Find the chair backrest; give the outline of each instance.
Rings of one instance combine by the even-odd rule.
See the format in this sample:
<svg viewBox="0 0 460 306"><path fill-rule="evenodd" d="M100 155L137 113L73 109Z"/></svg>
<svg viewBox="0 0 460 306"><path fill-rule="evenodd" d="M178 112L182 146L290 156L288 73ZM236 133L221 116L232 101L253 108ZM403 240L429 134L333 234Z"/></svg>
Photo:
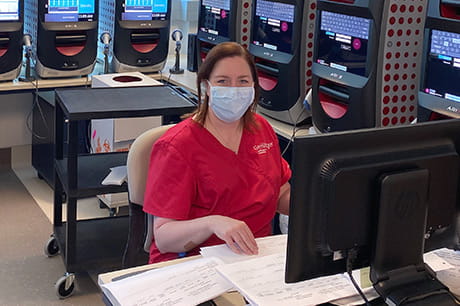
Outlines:
<svg viewBox="0 0 460 306"><path fill-rule="evenodd" d="M150 129L138 136L132 144L128 153L127 164L128 187L129 207L130 214L128 238L123 258L122 264L124 268L135 266L142 263L145 257L145 252L149 252L150 245L153 238L153 216L143 213L144 196L151 152L153 145L172 125L166 125Z"/></svg>
<svg viewBox="0 0 460 306"><path fill-rule="evenodd" d="M128 153L127 164L128 187L129 193L129 198L130 202L138 205L143 206L144 202L144 194L145 190L151 151L153 145L172 125L166 125L150 129L138 136L132 144Z"/></svg>

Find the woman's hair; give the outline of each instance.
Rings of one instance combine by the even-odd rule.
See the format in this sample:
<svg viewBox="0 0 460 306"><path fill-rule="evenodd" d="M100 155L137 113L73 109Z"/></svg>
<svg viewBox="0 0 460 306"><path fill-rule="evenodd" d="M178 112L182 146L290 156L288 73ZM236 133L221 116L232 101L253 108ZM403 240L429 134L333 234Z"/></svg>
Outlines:
<svg viewBox="0 0 460 306"><path fill-rule="evenodd" d="M203 125L205 121L209 106L209 98L203 90L204 88L203 83L208 80L216 64L222 59L232 57L241 57L246 61L250 69L254 85L255 93L253 102L243 116L243 127L248 128L255 127L256 125L254 118L254 113L257 106L257 102L259 99L259 84L256 67L251 55L249 53L243 46L235 42L225 42L217 45L212 48L201 65L198 71L197 76L198 107L194 113L193 113L195 121Z"/></svg>

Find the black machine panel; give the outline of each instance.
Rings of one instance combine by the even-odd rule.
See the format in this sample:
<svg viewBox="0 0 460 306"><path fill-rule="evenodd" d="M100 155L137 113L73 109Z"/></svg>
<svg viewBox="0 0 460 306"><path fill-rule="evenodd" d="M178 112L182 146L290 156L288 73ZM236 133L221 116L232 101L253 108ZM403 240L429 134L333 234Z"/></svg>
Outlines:
<svg viewBox="0 0 460 306"><path fill-rule="evenodd" d="M293 44L292 44L294 25L295 5L291 4L277 2L263 1L256 1L255 12L253 21L252 38L252 43L257 46L261 46L271 50L292 54L293 50Z"/></svg>
<svg viewBox="0 0 460 306"><path fill-rule="evenodd" d="M317 63L333 68L363 76L367 76L366 66L367 60L369 33L371 20L365 18L347 15L326 11L322 11L320 17L320 28L318 34L318 43Z"/></svg>
<svg viewBox="0 0 460 306"><path fill-rule="evenodd" d="M234 41L236 36L235 32L236 14L235 10L236 6L236 0L201 0L198 24L198 38L202 41L214 45L218 44L218 43L231 40Z"/></svg>
<svg viewBox="0 0 460 306"><path fill-rule="evenodd" d="M0 2L0 80L11 80L15 78L19 72L22 59L22 47L23 25L23 16L24 12L23 5L23 0L9 0Z"/></svg>

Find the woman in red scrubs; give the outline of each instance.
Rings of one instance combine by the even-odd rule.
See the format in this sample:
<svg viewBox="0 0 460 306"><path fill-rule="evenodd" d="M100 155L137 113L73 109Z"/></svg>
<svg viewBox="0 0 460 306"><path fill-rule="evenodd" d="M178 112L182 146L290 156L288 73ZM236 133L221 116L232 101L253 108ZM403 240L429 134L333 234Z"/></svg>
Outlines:
<svg viewBox="0 0 460 306"><path fill-rule="evenodd" d="M258 254L258 249L255 238L271 235L271 222L276 212L288 214L290 187L288 182L291 172L287 163L281 156L277 138L270 124L255 112L259 87L255 65L248 51L237 43L227 42L215 46L208 54L197 74L198 94L200 98L198 108L191 116L167 131L155 144L152 151L144 203L144 211L154 216L154 236L150 251L150 263L177 258L181 254L192 255L199 254L199 247L226 243L233 252L249 255Z"/></svg>

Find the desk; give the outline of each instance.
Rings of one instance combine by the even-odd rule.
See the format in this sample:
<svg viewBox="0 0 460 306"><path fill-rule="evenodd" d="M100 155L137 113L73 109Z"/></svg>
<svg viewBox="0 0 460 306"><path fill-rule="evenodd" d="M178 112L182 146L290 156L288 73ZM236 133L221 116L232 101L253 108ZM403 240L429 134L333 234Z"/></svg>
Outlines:
<svg viewBox="0 0 460 306"><path fill-rule="evenodd" d="M78 121L95 119L168 115L179 115L190 112L196 106L165 85L157 87L122 88L87 89L56 90L55 131L54 209L54 235L47 244L46 249L49 255L55 255L60 249L63 257L67 272L57 283L56 288L60 297L66 297L72 294L73 288L67 284L73 283L74 277L73 272L91 269L110 269L121 266L121 259L128 232L128 217L105 218L79 221L78 229L76 220L77 204L77 198L92 196L100 194L123 192L127 191L127 183L120 186L105 186L100 183L109 172L109 168L126 164L127 152L78 155ZM65 120L68 120L68 154L64 157L64 134L62 128ZM67 196L67 222L62 221L63 193Z"/></svg>

